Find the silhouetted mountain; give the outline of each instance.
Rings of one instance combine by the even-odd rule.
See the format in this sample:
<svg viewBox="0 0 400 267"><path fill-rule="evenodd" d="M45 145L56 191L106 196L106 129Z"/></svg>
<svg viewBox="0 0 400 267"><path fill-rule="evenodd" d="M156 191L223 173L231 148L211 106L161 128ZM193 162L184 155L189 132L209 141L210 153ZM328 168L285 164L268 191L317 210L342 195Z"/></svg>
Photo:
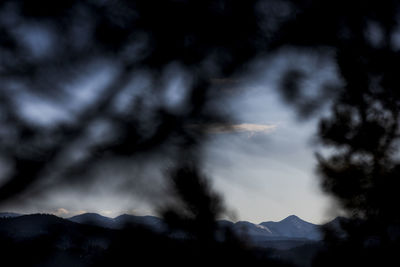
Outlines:
<svg viewBox="0 0 400 267"><path fill-rule="evenodd" d="M100 227L81 224L66 220L53 215L43 214L34 214L15 217L0 218L0 249L2 252L2 265L9 266L88 266L109 246L114 234L111 229L105 229Z"/></svg>
<svg viewBox="0 0 400 267"><path fill-rule="evenodd" d="M225 220L218 221L220 228L229 227L238 235L246 239L257 243L266 241L281 240L293 240L300 244L305 241L318 241L322 239L321 227L327 227L332 228L336 231L340 231L339 217L324 225L318 225L307 222L294 215L292 215L278 222L270 221L256 224L246 221L240 221L235 223ZM121 229L126 225L134 225L151 229L156 232L165 232L167 227L163 220L154 216L139 216L124 214L114 218L107 217L94 213L86 213L68 218L68 220L78 223L98 226L113 229Z"/></svg>
<svg viewBox="0 0 400 267"><path fill-rule="evenodd" d="M163 220L157 217L153 216L137 216L125 214L123 214L113 219L114 222L116 226L116 228L121 228L127 225L136 225L149 228L150 229L156 232L162 232L166 231L166 225Z"/></svg>
<svg viewBox="0 0 400 267"><path fill-rule="evenodd" d="M239 221L232 226L235 233L239 235L240 236L245 237L253 241L263 240L263 239L276 237L272 231L267 227L261 225L255 224L245 221Z"/></svg>
<svg viewBox="0 0 400 267"><path fill-rule="evenodd" d="M31 255L17 262L25 266L27 261L40 264L44 261L50 262L47 266L88 266L103 253L110 250L115 252L115 244L119 244L121 237L129 246L140 246L140 242L145 242L148 248L158 242L165 242L169 244L182 246L188 236L182 235L178 238L175 232L170 232L162 219L152 216L137 216L124 214L114 218L110 218L94 213L87 213L64 219L53 215L43 214L21 215L13 213L3 213L4 217L0 217L0 249L10 255L8 259L13 259L12 256L20 251L33 250L38 246L50 252L40 250L38 255ZM268 255L278 260L286 260L294 263L299 266L309 266L312 258L323 246L319 232L322 227L326 227L330 229L340 230L340 222L345 218L338 218L324 225L317 225L306 222L295 216L291 216L279 222L266 222L259 224L242 221L235 223L225 220L218 221L218 228L222 232L215 238L220 242L224 241L223 229L230 229L250 247L263 255Z"/></svg>
<svg viewBox="0 0 400 267"><path fill-rule="evenodd" d="M320 226L307 222L294 215L292 215L278 222L274 222L270 221L261 223L260 225L265 227L269 229L274 236L284 237L289 238L301 238L313 240L320 240L322 237L320 229Z"/></svg>
<svg viewBox="0 0 400 267"><path fill-rule="evenodd" d="M162 219L154 216L138 216L125 214L112 218L107 217L94 213L84 213L86 214L77 215L67 219L77 223L98 226L105 228L116 229L121 229L127 226L137 226L147 228L153 231L158 232L163 232L166 230L166 226Z"/></svg>
<svg viewBox="0 0 400 267"><path fill-rule="evenodd" d="M323 225L318 225L307 222L294 215L292 215L278 222L269 221L256 224L245 221L241 221L234 223L227 220L219 220L218 224L220 228L230 227L237 235L255 243L256 244L271 245L271 247L276 247L277 242L272 245L273 241L291 240L300 245L305 242L310 241L318 241L322 239L321 228L327 228L337 232L341 232L340 222L346 218L339 217ZM162 219L154 216L138 216L126 214L121 215L114 218L110 218L96 213L85 213L68 218L62 221L69 221L81 224L89 225L112 229L121 229L127 226L137 226L147 228L156 232L166 232L167 226ZM26 227L35 227L32 225L38 225L42 227L44 223L49 224L53 223L54 218L61 219L53 215L25 215L9 212L0 213L0 218L22 218L13 222L29 225ZM28 223L26 221L28 217L33 222ZM40 217L43 222L37 222ZM31 230L35 233L35 228Z"/></svg>
<svg viewBox="0 0 400 267"><path fill-rule="evenodd" d="M15 213L11 212L0 212L0 218L9 218L21 216L22 214Z"/></svg>
<svg viewBox="0 0 400 267"><path fill-rule="evenodd" d="M93 225L102 227L107 228L115 228L115 223L113 219L100 215L96 213L85 213L83 214L77 215L70 218L68 218L68 220L74 222L84 224Z"/></svg>
<svg viewBox="0 0 400 267"><path fill-rule="evenodd" d="M190 240L175 239L163 234L157 233L139 225L140 222L158 227L162 221L152 216L139 216L123 215L113 219L96 214L85 214L76 216L72 219L81 223L47 214L33 214L14 217L0 218L0 251L2 251L2 265L7 266L107 266L123 266L128 259L148 260L150 266L160 263L160 260L174 263L181 262L177 266L185 266L185 261L203 251L204 247L199 247ZM274 264L271 266L288 266L266 258L269 254L260 250L249 248L239 247L241 252L228 254L231 250L235 251L234 245L231 241L221 242L217 241L212 248L216 253L213 258L218 257L232 261L232 255L236 256L242 263L254 261L265 261ZM119 223L126 222L126 227L119 229L112 229L95 225L110 222ZM131 220L136 224L130 224Z"/></svg>
<svg viewBox="0 0 400 267"><path fill-rule="evenodd" d="M344 217L336 217L335 219L321 226L324 229L326 233L327 231L333 234L337 237L341 237L342 238L346 237L346 233L343 228L343 223L346 223L350 220Z"/></svg>
<svg viewBox="0 0 400 267"><path fill-rule="evenodd" d="M268 246L272 244L271 241L285 240L286 247L289 248L297 245L301 245L310 241L318 241L322 239L322 225L316 225L305 221L293 215L292 215L278 222L267 221L259 224L255 224L245 221L241 221L231 225L232 228L235 233L256 245L264 246ZM288 241L294 241L289 245ZM278 243L274 243L273 247Z"/></svg>
<svg viewBox="0 0 400 267"><path fill-rule="evenodd" d="M84 230L91 229L91 232L101 235L105 233L102 228L96 226L92 227L89 227L83 224L76 223L50 214L32 214L30 215L23 215L15 217L0 218L0 233L3 235L18 239L32 238L57 233L57 234L62 233L63 236L76 237L81 236L80 232ZM93 236L91 240L97 240Z"/></svg>

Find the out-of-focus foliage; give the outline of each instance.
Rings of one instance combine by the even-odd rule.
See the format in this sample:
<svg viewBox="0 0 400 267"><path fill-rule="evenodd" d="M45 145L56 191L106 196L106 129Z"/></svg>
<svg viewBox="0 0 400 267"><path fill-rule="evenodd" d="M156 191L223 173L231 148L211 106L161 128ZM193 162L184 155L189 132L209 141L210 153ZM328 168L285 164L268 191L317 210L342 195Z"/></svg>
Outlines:
<svg viewBox="0 0 400 267"><path fill-rule="evenodd" d="M399 1L382 1L231 1L122 1L42 1L3 1L0 6L0 147L1 159L9 168L1 174L0 199L3 203L35 188L43 179L47 182L34 190L43 190L72 182L73 178L99 163L101 159L137 158L152 153L164 153L178 166L176 175L172 175L172 182L185 214L173 209L165 213L173 221L190 223L186 228L196 232L196 222L203 222L212 228L212 222L221 211L217 197L202 189L207 183L194 170L201 169L200 150L204 135L191 129L188 125L229 121L229 116L218 109L218 100L225 94L211 81L215 78L229 78L243 71L258 57L278 53L289 47L307 55L328 55L335 62L340 82L335 85L322 84L311 93L307 81L310 74L304 71L307 66L293 66L279 74L281 84L279 91L286 102L295 106L300 115L313 116L327 103L332 104L331 113L320 121L319 141L332 152L318 154L318 169L323 189L335 198L352 219L344 224L348 239L327 235L327 251L315 262L321 266L345 264L381 266L384 261L396 260L399 236L398 190L399 158L399 80L400 54ZM184 162L197 162L194 169L179 168L182 157L177 155L188 155ZM103 133L94 136L100 124Z"/></svg>
<svg viewBox="0 0 400 267"><path fill-rule="evenodd" d="M304 1L306 9L282 29L286 36L280 43L315 49L327 46L334 51L335 59L342 84L337 90L332 102L331 113L320 120L318 137L321 143L329 152L318 154L318 171L324 191L334 197L352 220L343 223L343 227L347 232L347 240L327 234L328 250L315 262L319 266L336 266L342 264L370 266L387 265L392 261L399 262L395 252L399 247L398 240L399 216L396 205L400 202L398 191L399 185L399 113L400 107L399 88L400 82L398 73L400 61L399 46L399 1L355 1L351 2L345 1ZM296 80L300 74L287 76L283 83L285 90L307 90Z"/></svg>

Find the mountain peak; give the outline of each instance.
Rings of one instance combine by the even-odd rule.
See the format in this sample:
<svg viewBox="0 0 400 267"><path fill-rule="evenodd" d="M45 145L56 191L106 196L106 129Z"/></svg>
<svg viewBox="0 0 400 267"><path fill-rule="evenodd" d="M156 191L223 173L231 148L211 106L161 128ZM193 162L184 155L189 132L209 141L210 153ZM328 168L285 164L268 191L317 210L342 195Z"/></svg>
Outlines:
<svg viewBox="0 0 400 267"><path fill-rule="evenodd" d="M291 215L287 217L280 222L285 221L289 221L294 222L298 221L303 222L303 220L297 216L295 215Z"/></svg>
<svg viewBox="0 0 400 267"><path fill-rule="evenodd" d="M72 221L78 223L93 225L99 226L107 228L112 228L113 226L113 219L103 216L97 213L85 213L78 215L68 218L69 221Z"/></svg>
<svg viewBox="0 0 400 267"><path fill-rule="evenodd" d="M83 214L78 214L68 218L70 220L80 220L95 219L95 218L97 219L103 217L99 214L95 213L81 213Z"/></svg>
<svg viewBox="0 0 400 267"><path fill-rule="evenodd" d="M277 236L292 238L302 238L316 240L320 240L321 236L319 229L319 226L305 221L295 215L291 215L278 222L264 222L260 224L267 227Z"/></svg>

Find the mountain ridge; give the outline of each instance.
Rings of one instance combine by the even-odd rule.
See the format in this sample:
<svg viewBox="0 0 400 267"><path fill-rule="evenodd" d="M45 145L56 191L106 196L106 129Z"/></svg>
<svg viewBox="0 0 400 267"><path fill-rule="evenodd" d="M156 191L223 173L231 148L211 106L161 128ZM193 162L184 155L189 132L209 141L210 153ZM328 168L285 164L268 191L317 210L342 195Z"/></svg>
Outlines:
<svg viewBox="0 0 400 267"><path fill-rule="evenodd" d="M278 222L269 221L260 223L260 225L266 227L277 236L280 236L290 238L302 238L314 240L318 240L322 239L322 235L321 231L320 226L303 220L295 215L291 215Z"/></svg>
<svg viewBox="0 0 400 267"><path fill-rule="evenodd" d="M322 229L327 226L333 226L337 229L341 225L337 223L341 218L336 218L324 224L314 224L301 219L295 215L291 215L279 221L267 221L257 224L245 221L232 222L228 220L218 220L217 223L220 228L231 228L237 234L255 243L258 243L270 240L302 240L319 241L323 239ZM156 232L164 232L168 229L166 223L159 217L149 215L141 216L126 214L122 214L113 218L101 215L97 213L85 213L62 219L77 223L103 227L111 229L121 229L127 225L135 225L151 229ZM31 216L8 212L0 212L0 218L13 218L21 216Z"/></svg>

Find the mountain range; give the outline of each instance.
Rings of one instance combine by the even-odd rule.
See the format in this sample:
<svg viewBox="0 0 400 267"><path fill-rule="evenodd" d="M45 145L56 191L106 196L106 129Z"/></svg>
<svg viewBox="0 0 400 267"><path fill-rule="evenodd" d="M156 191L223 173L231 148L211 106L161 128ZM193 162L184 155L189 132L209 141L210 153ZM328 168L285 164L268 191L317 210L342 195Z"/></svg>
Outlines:
<svg viewBox="0 0 400 267"><path fill-rule="evenodd" d="M154 216L137 216L133 215L123 214L114 218L105 217L96 213L86 213L74 216L66 219L70 221L82 224L87 224L96 226L100 226L104 228L117 229L122 229L125 225L129 224L133 224L143 226L152 230L156 232L162 232L166 231L166 226L162 219Z"/></svg>
<svg viewBox="0 0 400 267"><path fill-rule="evenodd" d="M179 245L186 237L185 233L170 231L163 219L153 216L137 216L125 214L112 218L107 217L94 213L87 213L67 218L62 218L48 214L34 214L26 215L8 212L0 214L0 250L11 251L8 256L14 260L21 251L33 251L31 256L36 259L39 255L52 258L49 266L89 266L92 261L96 260L98 256L111 249L123 239L126 234L129 241L123 241L139 250L144 244L150 248L158 242L170 242L164 240L176 240ZM310 266L312 259L324 246L322 228L329 227L334 230L340 231L340 217L324 225L318 225L307 222L294 215L292 215L278 222L267 221L257 224L245 221L233 222L225 220L217 220L217 227L216 238L223 237L226 230L230 229L244 242L256 251L266 251L273 258L293 263L297 266ZM159 250L165 249L161 243ZM26 261L31 261L30 257L26 257ZM60 262L65 262L65 265L60 265ZM134 226L126 228L127 225ZM162 239L164 235L167 239ZM121 249L117 246L117 251Z"/></svg>
<svg viewBox="0 0 400 267"><path fill-rule="evenodd" d="M233 222L225 220L219 220L218 225L222 227L228 227L239 236L257 245L264 246L270 246L272 241L281 241L286 240L308 242L319 241L323 238L322 231L323 227L329 226L340 232L338 218L326 224L322 225L313 224L305 221L294 215L292 215L278 222L268 221L257 224L246 221ZM98 226L103 228L116 229L122 229L125 225L130 224L138 225L159 233L167 231L167 226L162 219L154 216L139 216L124 214L114 218L106 217L96 213L85 213L65 219L75 223L87 225ZM7 212L8 213L0 213L0 218L15 218L23 216L34 216ZM32 227L31 224L28 228Z"/></svg>
<svg viewBox="0 0 400 267"><path fill-rule="evenodd" d="M241 236L247 236L251 240L257 242L257 243L266 240L298 239L303 239L317 241L322 240L321 226L307 222L294 215L292 215L278 222L269 221L258 224L251 223L246 221L241 221L233 224L233 230Z"/></svg>

